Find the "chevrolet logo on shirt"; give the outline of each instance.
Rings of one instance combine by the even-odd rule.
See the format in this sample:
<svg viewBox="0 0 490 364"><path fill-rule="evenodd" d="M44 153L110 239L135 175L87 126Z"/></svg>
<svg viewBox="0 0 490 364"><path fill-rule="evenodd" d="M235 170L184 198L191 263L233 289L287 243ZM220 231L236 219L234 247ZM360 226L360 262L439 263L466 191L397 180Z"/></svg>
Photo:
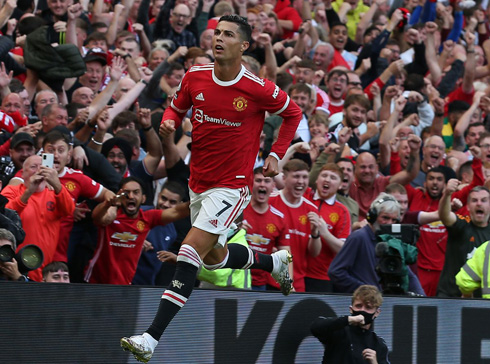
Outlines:
<svg viewBox="0 0 490 364"><path fill-rule="evenodd" d="M247 234L246 236L246 240L255 245L265 245L269 244L270 240L271 239L264 238L262 235L258 234Z"/></svg>
<svg viewBox="0 0 490 364"><path fill-rule="evenodd" d="M132 234L128 232L121 232L123 233L116 232L118 233L114 233L111 237L111 239L116 239L122 242L134 241L137 239L137 235Z"/></svg>

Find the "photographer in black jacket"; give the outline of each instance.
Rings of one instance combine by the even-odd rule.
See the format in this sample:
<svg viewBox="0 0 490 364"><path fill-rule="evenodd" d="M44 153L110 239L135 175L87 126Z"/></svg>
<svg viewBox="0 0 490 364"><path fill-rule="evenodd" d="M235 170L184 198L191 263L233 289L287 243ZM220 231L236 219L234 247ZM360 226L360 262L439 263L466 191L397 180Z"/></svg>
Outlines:
<svg viewBox="0 0 490 364"><path fill-rule="evenodd" d="M336 318L332 317L329 318L319 317L311 324L311 333L320 340L325 348L324 356L322 363L351 364L361 363L380 364L385 364L390 363L388 357L388 349L384 340L376 335L372 328L373 320L379 315L381 306L383 299L381 293L376 286L369 285L362 285L354 291L350 308L350 315Z"/></svg>

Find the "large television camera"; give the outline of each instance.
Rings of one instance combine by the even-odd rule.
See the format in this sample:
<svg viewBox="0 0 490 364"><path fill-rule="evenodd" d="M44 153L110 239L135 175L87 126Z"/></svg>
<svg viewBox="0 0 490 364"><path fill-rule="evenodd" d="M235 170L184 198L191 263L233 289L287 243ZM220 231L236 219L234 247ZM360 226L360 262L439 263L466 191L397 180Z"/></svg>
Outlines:
<svg viewBox="0 0 490 364"><path fill-rule="evenodd" d="M409 294L408 288L409 286L408 269L407 265L415 263L417 258L417 250L415 244L420 234L418 225L400 224L390 224L388 225L383 225L376 231L376 235L378 242L375 248L376 256L380 259L376 267L376 271L380 279L381 286L384 294L391 294L404 295Z"/></svg>

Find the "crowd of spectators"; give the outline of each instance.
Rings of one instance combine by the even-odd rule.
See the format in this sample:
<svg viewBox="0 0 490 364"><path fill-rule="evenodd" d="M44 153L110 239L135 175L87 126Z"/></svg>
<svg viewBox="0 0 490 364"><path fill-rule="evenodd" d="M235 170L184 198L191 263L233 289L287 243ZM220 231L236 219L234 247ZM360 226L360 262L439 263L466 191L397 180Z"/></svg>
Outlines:
<svg viewBox="0 0 490 364"><path fill-rule="evenodd" d="M295 255L291 274L297 292L352 292L362 284L380 285L376 271L364 272L367 256L353 247L361 241L370 245L375 261L373 233L380 224L398 222L420 225L417 260L409 269L418 293L454 297L471 295L467 287L459 291L455 276L483 243L490 239L490 184L490 52L489 1L439 0L121 0L0 0L0 171L2 215L0 226L13 232L12 246L20 249L27 244L39 245L45 255L42 267L27 274L31 280L42 281L44 267L56 261L55 269L76 282L164 285L172 278L176 254L191 224L182 203L188 199L188 163L192 155L192 122L204 122L190 111L174 136L159 136L160 121L187 71L194 65L213 62L213 32L220 16L234 13L246 18L252 27L252 41L242 60L243 66L257 76L274 81L302 110L303 116L290 149L279 165L281 173L273 178L263 176L261 168L283 120L274 114L265 118L251 202L228 237L243 233L251 249L269 254L280 248L288 248ZM278 288L269 276L252 271L251 279L242 274L229 286L261 290ZM16 280L19 274L9 261L0 263L1 278ZM54 154L53 168L43 166L41 153ZM227 286L223 277L218 285L212 275L200 276L216 286ZM12 227L19 218L25 234ZM478 274L468 275L466 282L473 278L479 288ZM237 99L237 110L247 104Z"/></svg>

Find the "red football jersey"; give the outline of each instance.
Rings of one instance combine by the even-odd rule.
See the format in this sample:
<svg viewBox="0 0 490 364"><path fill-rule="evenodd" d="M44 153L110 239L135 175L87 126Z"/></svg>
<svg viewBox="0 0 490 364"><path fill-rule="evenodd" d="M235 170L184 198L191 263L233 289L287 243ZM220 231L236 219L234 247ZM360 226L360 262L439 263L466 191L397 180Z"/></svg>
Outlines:
<svg viewBox="0 0 490 364"><path fill-rule="evenodd" d="M80 196L89 199L97 198L102 192L103 186L89 177L85 175L80 171L65 167L63 171L59 176L60 181L65 187L72 197L75 204ZM69 216L65 216L61 221L59 240L56 252L54 258L55 261L67 261L67 254L70 234L74 223L73 215Z"/></svg>
<svg viewBox="0 0 490 364"><path fill-rule="evenodd" d="M302 116L301 111L297 105L289 99L288 95L272 82L258 78L243 67L235 79L227 82L221 81L214 75L214 64L193 66L185 75L175 94L170 107L166 109L162 120L175 120L178 125L187 110L192 107L192 156L190 164L191 175L189 185L196 194L216 187L239 188L247 185L251 190L253 179L253 168L259 148L260 135L263 128L266 111L282 116L284 119L277 142L273 145L271 152L282 158L290 144Z"/></svg>
<svg viewBox="0 0 490 364"><path fill-rule="evenodd" d="M133 279L141 253L144 241L150 229L158 225L162 225L161 218L162 210L154 210L140 211L137 218L130 218L119 208L114 222L104 227L99 227L98 240L97 248L93 258L90 262L85 277L85 281L92 283L115 284L119 284L130 285Z"/></svg>
<svg viewBox="0 0 490 364"><path fill-rule="evenodd" d="M286 227L286 238L289 239L291 252L293 256L293 277L294 281L293 286L297 292L305 292L305 287L304 278L306 275L307 266L308 246L311 231L310 224L307 215L310 211L318 213L318 209L313 203L302 197L300 203L294 205L286 201L282 190L277 196L271 196L269 201L270 205L283 212L285 216L284 219Z"/></svg>
<svg viewBox="0 0 490 364"><path fill-rule="evenodd" d="M336 237L345 241L351 232L351 225L350 214L347 208L335 199L335 196L331 199L327 201L321 200L317 194L314 194L310 200L319 208L319 215L324 219L327 224L329 232ZM322 248L319 255L316 257L307 256L307 267L306 276L312 278L323 280L330 280L330 279L327 273L331 263L336 254L322 239Z"/></svg>
<svg viewBox="0 0 490 364"><path fill-rule="evenodd" d="M283 213L272 206L264 213L259 213L253 209L250 203L243 213L243 220L247 222L253 228L247 231L246 239L251 249L258 252L269 255L273 252L273 248L277 248L281 246L289 246L290 244L286 237L286 231ZM269 280L270 273L257 269L252 269L252 285L259 286L267 284Z"/></svg>
<svg viewBox="0 0 490 364"><path fill-rule="evenodd" d="M418 266L425 269L441 271L444 264L447 239L447 232L446 228L440 220L432 223L420 226L420 236L417 242L418 253L417 262ZM439 203L439 199L432 199L427 192L414 188L409 185L405 185L410 203L409 211L423 211L430 212L438 210Z"/></svg>

